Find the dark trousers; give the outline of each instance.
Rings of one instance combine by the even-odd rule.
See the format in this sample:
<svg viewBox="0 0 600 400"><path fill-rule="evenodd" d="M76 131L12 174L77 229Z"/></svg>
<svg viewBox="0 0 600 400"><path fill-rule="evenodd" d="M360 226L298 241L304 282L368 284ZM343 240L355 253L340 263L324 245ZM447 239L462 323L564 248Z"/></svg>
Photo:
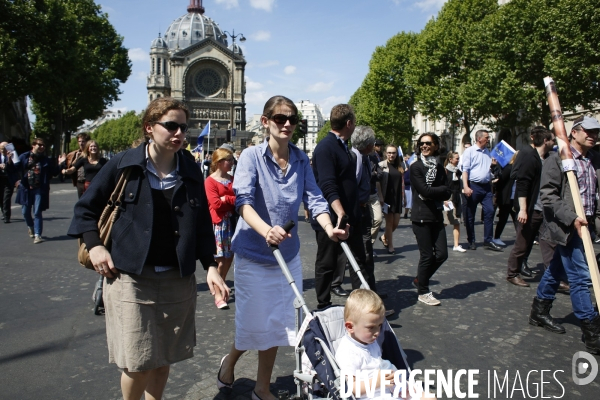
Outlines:
<svg viewBox="0 0 600 400"><path fill-rule="evenodd" d="M543 213L534 209L533 215L528 216L528 221L524 224L517 222L516 234L516 238L514 246L508 258L507 267L507 277L510 278L517 276L521 270L521 266L524 260L529 254L533 245L533 242L543 222Z"/></svg>
<svg viewBox="0 0 600 400"><path fill-rule="evenodd" d="M438 269L448 258L447 241L445 229L443 222L433 222L421 223L413 222L412 226L418 245L420 256L417 273L418 285L418 295L429 293L429 283L430 279Z"/></svg>
<svg viewBox="0 0 600 400"><path fill-rule="evenodd" d="M4 177L0 177L0 206L2 210L2 218L5 220L10 220L11 216L11 200L14 189L13 185L9 184L8 180Z"/></svg>
<svg viewBox="0 0 600 400"><path fill-rule="evenodd" d="M512 204L499 205L499 219L495 229L494 238L499 239L502 234L506 224L509 216L511 216L514 225L516 230L517 220L516 213L514 212Z"/></svg>
<svg viewBox="0 0 600 400"><path fill-rule="evenodd" d="M85 182L83 181L81 182L77 181L77 188L78 198L82 198L81 197L85 191Z"/></svg>
<svg viewBox="0 0 600 400"><path fill-rule="evenodd" d="M481 203L484 217L484 242L491 242L493 238L493 222L494 212L491 183L481 184L474 182L469 182L470 187L473 191L472 195L467 198L466 229L467 231L468 243L475 243L475 228L474 230L476 208L479 203Z"/></svg>
<svg viewBox="0 0 600 400"><path fill-rule="evenodd" d="M323 308L331 304L331 296L330 292L332 283L337 265L337 261L343 250L340 243L332 241L324 231L316 231L316 237L318 249L315 264L315 288L317 296L318 308ZM360 233L359 227L354 227L349 237L346 241L364 277L367 282L371 279L370 275L365 267L366 259L365 252ZM352 289L360 288L361 283L359 278L352 268L350 270L350 275L352 282Z"/></svg>
<svg viewBox="0 0 600 400"><path fill-rule="evenodd" d="M368 203L360 208L362 214L360 230L361 235L365 252L365 268L368 272L368 276L364 276L371 290L376 291L375 283L374 270L373 245L371 239L371 235L372 221L370 212L369 210L370 206ZM337 260L337 266L331 286L332 287L340 286L343 282L346 268L352 270L352 267L349 262L345 253L342 251Z"/></svg>

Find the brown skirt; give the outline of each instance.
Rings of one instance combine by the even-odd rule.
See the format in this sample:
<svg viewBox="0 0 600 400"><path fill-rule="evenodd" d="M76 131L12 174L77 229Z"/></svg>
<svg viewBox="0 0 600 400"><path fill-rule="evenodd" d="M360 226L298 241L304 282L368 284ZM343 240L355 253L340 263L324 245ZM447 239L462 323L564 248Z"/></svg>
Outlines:
<svg viewBox="0 0 600 400"><path fill-rule="evenodd" d="M193 348L196 343L195 320L196 294L196 285L195 274L181 279L179 269L155 273L154 267L146 266L140 276L121 272L117 278L104 280L103 299L106 312L106 327L110 363L116 363L119 368L127 368L130 373L154 369L193 357Z"/></svg>

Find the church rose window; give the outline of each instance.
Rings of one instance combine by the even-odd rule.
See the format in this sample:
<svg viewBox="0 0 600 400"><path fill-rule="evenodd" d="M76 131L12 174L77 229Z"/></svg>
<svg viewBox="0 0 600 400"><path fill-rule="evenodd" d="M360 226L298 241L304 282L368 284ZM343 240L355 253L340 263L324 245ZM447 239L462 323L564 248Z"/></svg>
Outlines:
<svg viewBox="0 0 600 400"><path fill-rule="evenodd" d="M199 93L205 96L211 96L216 94L220 91L223 86L222 80L220 75L216 71L212 69L204 69L195 74L194 81L196 89Z"/></svg>

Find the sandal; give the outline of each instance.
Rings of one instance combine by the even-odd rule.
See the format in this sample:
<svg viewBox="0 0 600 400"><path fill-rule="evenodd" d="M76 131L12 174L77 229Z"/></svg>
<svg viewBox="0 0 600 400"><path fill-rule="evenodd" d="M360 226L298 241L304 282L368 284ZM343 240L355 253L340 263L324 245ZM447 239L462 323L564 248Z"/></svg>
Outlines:
<svg viewBox="0 0 600 400"><path fill-rule="evenodd" d="M220 376L223 362L227 356L226 354L222 359L221 361L220 368L218 372L217 379L217 387L219 390L225 388L229 388L230 390L233 386L233 382L231 383L226 383L221 381ZM235 377L233 380L235 381Z"/></svg>
<svg viewBox="0 0 600 400"><path fill-rule="evenodd" d="M388 245L387 241L384 237L384 235L383 235L378 238L387 249Z"/></svg>
<svg viewBox="0 0 600 400"><path fill-rule="evenodd" d="M223 300L218 300L220 301L215 300L215 304L218 309L226 310L230 308L229 307L227 303Z"/></svg>

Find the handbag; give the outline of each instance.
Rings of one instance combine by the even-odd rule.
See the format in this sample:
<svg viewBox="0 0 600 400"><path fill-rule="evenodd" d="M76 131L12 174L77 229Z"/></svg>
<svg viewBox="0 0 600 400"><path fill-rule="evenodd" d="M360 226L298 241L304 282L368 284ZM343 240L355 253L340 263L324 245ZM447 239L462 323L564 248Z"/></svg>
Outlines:
<svg viewBox="0 0 600 400"><path fill-rule="evenodd" d="M99 235L102 242L107 249L110 250L111 234L112 228L120 213L123 193L129 178L131 170L130 168L126 168L120 177L100 217L98 224ZM81 238L79 238L78 262L87 269L95 270L90 259L88 250L85 244Z"/></svg>

